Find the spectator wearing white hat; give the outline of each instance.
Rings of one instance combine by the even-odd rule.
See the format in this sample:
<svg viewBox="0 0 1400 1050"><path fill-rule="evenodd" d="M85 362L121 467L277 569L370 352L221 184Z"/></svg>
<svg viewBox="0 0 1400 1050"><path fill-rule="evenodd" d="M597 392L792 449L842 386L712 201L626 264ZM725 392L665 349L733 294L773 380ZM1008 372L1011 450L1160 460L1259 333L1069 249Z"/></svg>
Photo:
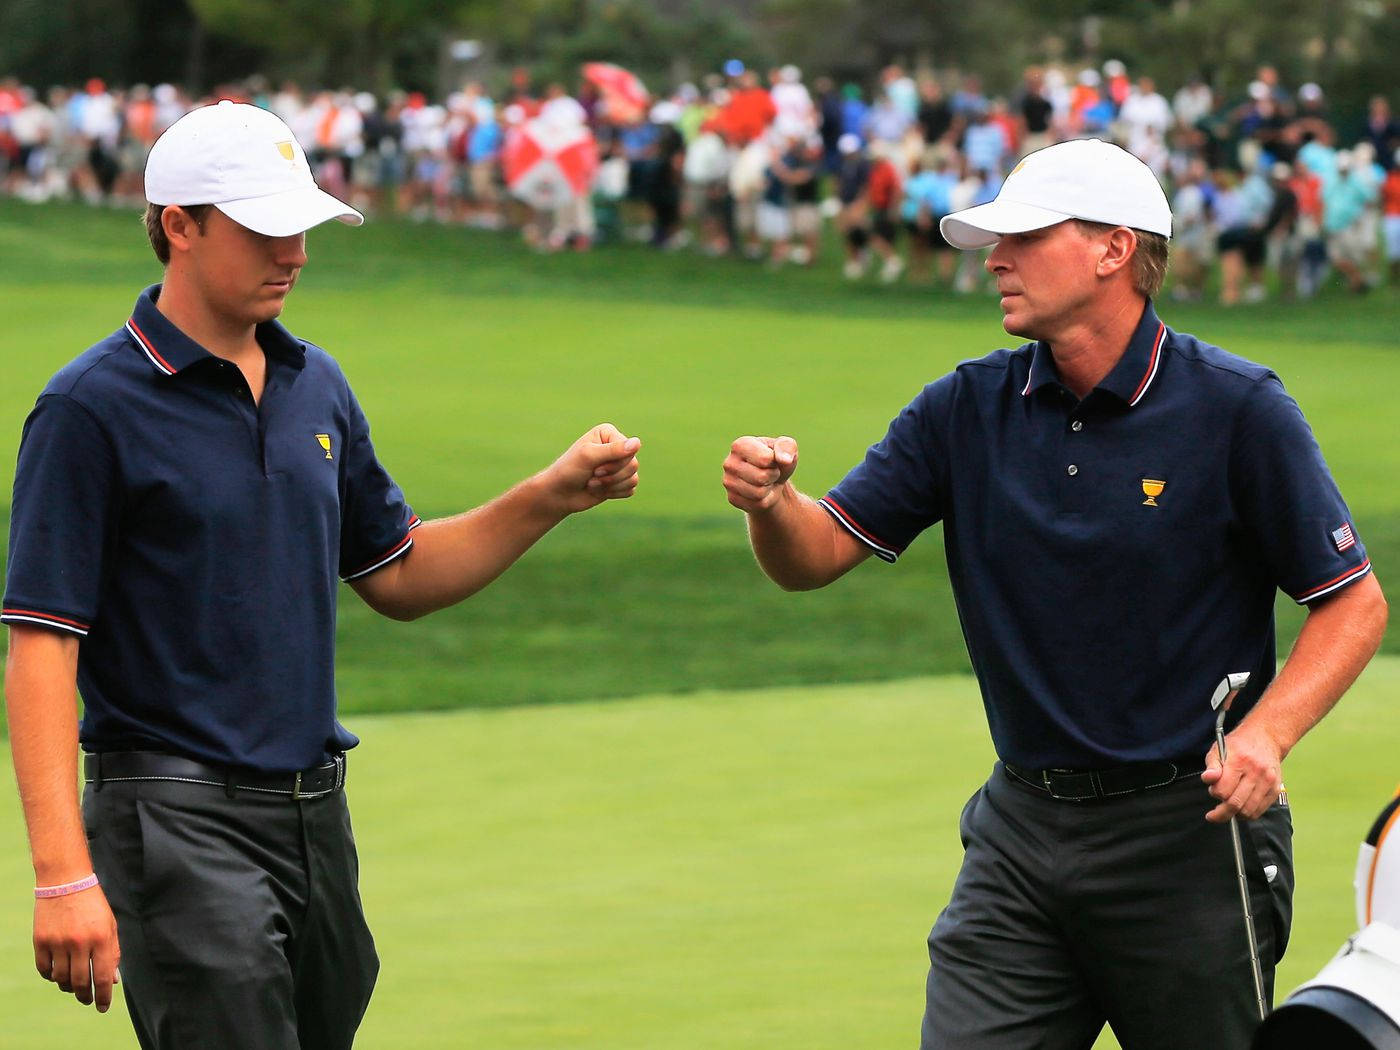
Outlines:
<svg viewBox="0 0 1400 1050"><path fill-rule="evenodd" d="M1161 172L1148 158L1159 151L1173 122L1171 108L1166 99L1157 91L1155 81L1149 76L1139 78L1120 108L1118 118L1122 131L1122 143L1135 155L1149 163L1160 176Z"/></svg>
<svg viewBox="0 0 1400 1050"><path fill-rule="evenodd" d="M1202 297L1209 267L1215 258L1214 234L1206 190L1207 172L1203 160L1193 159L1180 179L1172 200L1173 256L1174 265L1173 298L1184 301L1199 301Z"/></svg>
<svg viewBox="0 0 1400 1050"><path fill-rule="evenodd" d="M770 89L770 95L775 109L774 128L781 136L806 138L818 130L818 112L807 87L802 83L800 70L794 65L789 64L780 68Z"/></svg>
<svg viewBox="0 0 1400 1050"><path fill-rule="evenodd" d="M1375 233L1366 221L1367 207L1379 198L1379 184L1364 165L1357 164L1352 151L1342 150L1336 153L1334 170L1323 178L1323 227L1327 245L1328 262L1344 276L1352 292L1365 293L1370 287L1365 270L1375 246L1369 236Z"/></svg>
<svg viewBox="0 0 1400 1050"><path fill-rule="evenodd" d="M864 275L869 261L870 217L868 190L871 168L870 161L865 155L858 135L848 133L840 136L837 145L840 161L835 173L836 185L836 198L840 209L836 216L836 228L842 237L845 256L843 275L849 280L858 280Z"/></svg>

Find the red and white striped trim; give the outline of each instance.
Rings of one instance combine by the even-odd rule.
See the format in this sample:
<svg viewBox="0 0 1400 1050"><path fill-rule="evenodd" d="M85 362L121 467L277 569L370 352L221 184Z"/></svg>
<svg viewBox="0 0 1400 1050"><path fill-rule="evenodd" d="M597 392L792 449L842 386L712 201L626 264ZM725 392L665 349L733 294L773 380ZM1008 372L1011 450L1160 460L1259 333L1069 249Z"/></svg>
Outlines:
<svg viewBox="0 0 1400 1050"><path fill-rule="evenodd" d="M1146 373L1128 403L1130 407L1138 404L1154 380L1159 369L1161 356L1161 348L1164 342L1166 329L1164 323L1159 322L1159 328L1155 338Z"/></svg>
<svg viewBox="0 0 1400 1050"><path fill-rule="evenodd" d="M153 345L135 323L134 318L130 318L126 324L125 328L154 366L163 374L168 376L176 374L177 370L166 361L156 350Z"/></svg>
<svg viewBox="0 0 1400 1050"><path fill-rule="evenodd" d="M1304 604L1342 588L1371 571L1371 564L1368 557L1361 565L1294 597L1295 601L1300 604Z"/></svg>
<svg viewBox="0 0 1400 1050"><path fill-rule="evenodd" d="M90 625L71 619L40 611L15 608L4 608L0 613L0 622L11 623L30 623L46 627L55 628L85 637L89 634Z"/></svg>
<svg viewBox="0 0 1400 1050"><path fill-rule="evenodd" d="M367 575L384 566L403 555L413 546L412 531L423 523L415 514L408 527L408 532L402 540L387 552L370 563L342 577L342 582L349 582Z"/></svg>
<svg viewBox="0 0 1400 1050"><path fill-rule="evenodd" d="M855 522L831 497L827 496L817 502L844 528L859 541L870 548L880 559L893 563L903 551L903 548L896 548L878 539Z"/></svg>

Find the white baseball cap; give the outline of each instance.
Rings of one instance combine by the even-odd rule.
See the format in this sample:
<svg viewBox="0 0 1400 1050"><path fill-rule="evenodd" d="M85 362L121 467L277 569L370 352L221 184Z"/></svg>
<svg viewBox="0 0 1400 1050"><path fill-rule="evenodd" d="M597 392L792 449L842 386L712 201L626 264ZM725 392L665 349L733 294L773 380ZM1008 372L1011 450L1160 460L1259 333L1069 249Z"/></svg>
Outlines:
<svg viewBox="0 0 1400 1050"><path fill-rule="evenodd" d="M1031 153L1015 167L992 202L945 216L939 225L946 241L959 249L976 249L991 246L1004 234L1028 232L1074 219L1125 226L1171 238L1171 211L1163 189L1149 167L1125 149L1101 139L1085 139L1062 142Z"/></svg>
<svg viewBox="0 0 1400 1050"><path fill-rule="evenodd" d="M278 116L255 106L226 100L191 111L169 127L152 146L145 169L145 195L149 203L161 205L212 204L237 223L257 233L275 237L294 235L333 218L352 226L362 224L364 215L316 187L305 153L289 127Z"/></svg>

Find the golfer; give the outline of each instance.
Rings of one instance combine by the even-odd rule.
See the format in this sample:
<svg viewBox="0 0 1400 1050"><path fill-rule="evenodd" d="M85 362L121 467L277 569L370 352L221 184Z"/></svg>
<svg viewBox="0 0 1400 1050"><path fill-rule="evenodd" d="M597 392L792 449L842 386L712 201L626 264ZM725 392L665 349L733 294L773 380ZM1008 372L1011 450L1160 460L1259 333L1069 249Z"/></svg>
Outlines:
<svg viewBox="0 0 1400 1050"><path fill-rule="evenodd" d="M1090 1048L1106 1021L1127 1050L1246 1047L1259 1018L1228 822L1240 815L1259 953L1269 980L1288 940L1292 884L1290 812L1281 797L1281 761L1337 701L1379 646L1387 609L1348 510L1300 411L1272 372L1165 326L1152 306L1165 274L1171 211L1151 170L1119 147L1091 139L1054 145L1028 156L991 203L944 217L941 230L956 248L992 248L985 264L998 283L1005 330L1030 342L963 364L919 393L854 469L820 501L801 494L791 482L799 451L792 437L740 437L723 465L729 502L747 512L750 538L762 570L787 590L824 587L872 555L891 563L925 529L941 521L956 604L999 760L960 817L965 859L950 902L931 930L923 1050ZM1293 652L1275 675L1274 596L1279 587L1309 610ZM1250 672L1227 726L1228 762L1214 757L1212 694L1225 674Z"/></svg>
<svg viewBox="0 0 1400 1050"><path fill-rule="evenodd" d="M255 107L225 102L188 113L154 145L146 171L148 235L165 271L163 283L142 291L128 320L52 378L25 424L15 482L3 619L10 631L5 686L12 748L36 876L34 946L38 973L84 1003L107 1009L118 970L138 1040L144 1048L350 1048L379 967L357 891L357 864L344 793L354 736L337 722L333 675L337 577L384 616L407 620L452 604L483 588L564 516L634 492L639 442L604 423L581 437L554 464L482 507L451 519L421 522L376 457L364 415L334 359L276 322L307 258L303 231L333 218L357 226L363 217L317 188L300 146L282 120ZM86 784L80 813L76 787L79 740ZM425 781L425 794L453 788Z"/></svg>

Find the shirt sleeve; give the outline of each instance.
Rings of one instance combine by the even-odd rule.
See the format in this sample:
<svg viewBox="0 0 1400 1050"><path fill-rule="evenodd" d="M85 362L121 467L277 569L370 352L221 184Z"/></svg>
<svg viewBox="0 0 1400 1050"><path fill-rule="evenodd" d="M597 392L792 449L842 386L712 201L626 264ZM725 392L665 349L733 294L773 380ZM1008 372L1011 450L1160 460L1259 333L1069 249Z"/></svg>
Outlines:
<svg viewBox="0 0 1400 1050"><path fill-rule="evenodd" d="M1256 384L1237 423L1231 451L1231 487L1238 514L1251 541L1281 589L1302 605L1331 594L1369 573L1370 564L1347 507L1298 404L1285 392L1280 380L1271 373Z"/></svg>
<svg viewBox="0 0 1400 1050"><path fill-rule="evenodd" d="M99 602L116 513L115 459L108 438L89 411L66 395L46 394L40 398L24 425L14 482L6 586L0 621L12 624L32 624L85 637L99 618Z"/></svg>
<svg viewBox="0 0 1400 1050"><path fill-rule="evenodd" d="M411 533L421 522L408 505L401 490L378 460L370 437L369 424L352 392L350 398L349 429L342 500L340 575L347 582L367 575L406 554L413 544Z"/></svg>
<svg viewBox="0 0 1400 1050"><path fill-rule="evenodd" d="M926 387L890 424L884 439L869 448L864 458L819 502L843 527L885 561L894 562L920 532L943 518L946 469L945 443L938 432L949 412L956 373Z"/></svg>

